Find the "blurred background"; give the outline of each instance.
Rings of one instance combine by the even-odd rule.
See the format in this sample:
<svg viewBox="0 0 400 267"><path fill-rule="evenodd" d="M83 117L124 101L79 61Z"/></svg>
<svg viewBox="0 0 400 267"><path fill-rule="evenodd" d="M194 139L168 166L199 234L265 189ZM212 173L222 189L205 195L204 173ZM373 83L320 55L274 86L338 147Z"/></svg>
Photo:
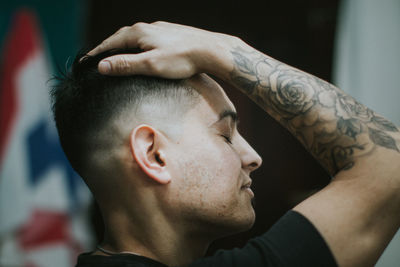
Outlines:
<svg viewBox="0 0 400 267"><path fill-rule="evenodd" d="M51 117L48 91L53 81L49 79L66 69L81 48L94 46L123 26L141 21L150 22L161 20L184 24L238 36L257 49L277 59L334 83L376 111L400 125L400 50L400 0L335 0L271 1L267 0L227 1L163 1L47 0L0 2L0 266L52 267L75 266L77 254L93 249L102 238L102 219L88 189L68 164L58 144L58 139ZM238 110L240 119L239 130L264 158L263 166L253 174L257 219L251 231L217 241L210 247L208 255L218 249L242 246L248 239L264 232L289 209L329 182L329 177L324 171L289 133L245 97L221 81ZM376 266L399 266L400 237L395 237Z"/></svg>

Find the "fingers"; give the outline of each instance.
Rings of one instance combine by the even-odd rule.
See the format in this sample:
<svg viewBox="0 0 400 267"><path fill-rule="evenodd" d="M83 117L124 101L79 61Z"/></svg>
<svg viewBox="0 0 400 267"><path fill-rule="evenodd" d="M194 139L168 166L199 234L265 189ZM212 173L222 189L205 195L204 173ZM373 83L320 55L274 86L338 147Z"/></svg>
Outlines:
<svg viewBox="0 0 400 267"><path fill-rule="evenodd" d="M122 28L104 41L98 46L88 53L89 57L105 51L114 49L135 48L140 48L143 52L136 54L122 54L111 56L102 60L98 66L99 73L110 75L137 75L137 74L176 79L180 79L189 77L195 73L199 68L196 64L192 53L198 45L196 38L191 38L197 30L185 26L163 22L156 22L151 24L141 23L137 23L132 26Z"/></svg>
<svg viewBox="0 0 400 267"><path fill-rule="evenodd" d="M131 48L135 48L139 47L138 40L142 36L144 32L150 25L145 23L137 23L132 26L127 26L120 29L115 33L106 39L99 45L93 49L87 55L92 56L108 50L115 49Z"/></svg>
<svg viewBox="0 0 400 267"><path fill-rule="evenodd" d="M148 75L156 75L159 71L156 66L157 65L154 61L157 56L157 52L153 50L149 51L138 54L122 54L109 57L104 59L99 62L98 68L100 73L110 75L133 75L137 74Z"/></svg>
<svg viewBox="0 0 400 267"><path fill-rule="evenodd" d="M98 67L101 74L114 75L118 76L123 75L140 75L155 76L170 79L184 79L192 76L197 72L196 67L192 64L184 57L177 56L172 58L168 55L166 57L162 50L160 51L156 49L138 54L124 54L112 56L104 59L100 62Z"/></svg>

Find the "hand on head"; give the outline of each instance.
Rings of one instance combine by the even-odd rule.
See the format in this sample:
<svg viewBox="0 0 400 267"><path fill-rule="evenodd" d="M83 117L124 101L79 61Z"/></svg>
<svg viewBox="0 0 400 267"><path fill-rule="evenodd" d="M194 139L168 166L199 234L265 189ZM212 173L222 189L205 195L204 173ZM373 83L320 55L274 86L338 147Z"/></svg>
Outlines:
<svg viewBox="0 0 400 267"><path fill-rule="evenodd" d="M94 55L107 50L126 48L140 48L144 52L137 54L122 54L106 58L99 63L99 70L102 74L113 75L127 75L138 74L156 76L173 79L181 79L190 77L197 73L204 72L217 75L223 65L230 65L226 60L228 44L234 45L239 39L228 35L211 32L187 26L164 22L156 22L151 24L143 23L137 23L131 26L123 27L87 54Z"/></svg>

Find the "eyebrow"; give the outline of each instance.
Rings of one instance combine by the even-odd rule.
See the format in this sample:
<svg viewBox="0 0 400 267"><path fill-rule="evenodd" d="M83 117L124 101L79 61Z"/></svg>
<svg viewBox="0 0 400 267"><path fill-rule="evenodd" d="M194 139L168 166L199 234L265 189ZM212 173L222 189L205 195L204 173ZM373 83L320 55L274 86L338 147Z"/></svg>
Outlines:
<svg viewBox="0 0 400 267"><path fill-rule="evenodd" d="M224 111L220 113L219 118L218 122L219 121L220 121L227 117L230 117L233 121L233 122L237 124L238 122L238 117L237 112L236 112L232 110L224 110Z"/></svg>

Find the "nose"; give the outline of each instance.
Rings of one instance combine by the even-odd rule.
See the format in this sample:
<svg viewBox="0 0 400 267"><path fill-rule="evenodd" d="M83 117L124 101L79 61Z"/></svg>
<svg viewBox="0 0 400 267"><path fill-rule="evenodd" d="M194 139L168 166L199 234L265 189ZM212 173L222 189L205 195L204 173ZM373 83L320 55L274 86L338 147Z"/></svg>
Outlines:
<svg viewBox="0 0 400 267"><path fill-rule="evenodd" d="M241 138L239 153L241 159L242 165L242 169L246 170L249 173L257 169L261 166L262 162L262 158L260 156L248 143L240 134L240 140Z"/></svg>

